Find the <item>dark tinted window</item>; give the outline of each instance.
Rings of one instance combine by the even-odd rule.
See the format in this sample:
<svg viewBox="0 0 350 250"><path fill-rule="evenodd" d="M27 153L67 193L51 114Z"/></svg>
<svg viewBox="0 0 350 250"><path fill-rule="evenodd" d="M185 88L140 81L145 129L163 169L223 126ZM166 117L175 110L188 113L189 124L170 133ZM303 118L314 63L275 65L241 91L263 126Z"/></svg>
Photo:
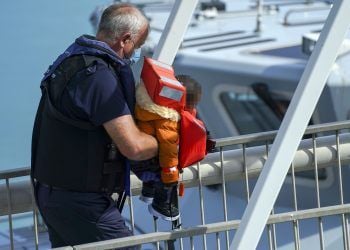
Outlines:
<svg viewBox="0 0 350 250"><path fill-rule="evenodd" d="M277 117L265 103L252 91L247 93L243 93L225 92L221 94L221 100L228 114L238 130L240 134L247 134L265 131L277 130L281 122Z"/></svg>
<svg viewBox="0 0 350 250"><path fill-rule="evenodd" d="M252 89L244 93L230 92L223 92L220 96L222 102L226 110L234 125L240 134L248 134L269 131L278 130L284 115L289 105L289 100L277 99L275 95L274 97L267 92L266 92L264 97L260 92L258 96ZM296 176L310 179L314 179L314 170L309 170L311 171L297 172ZM319 180L323 180L327 178L325 169L319 169L318 174ZM258 144L249 144L250 147ZM305 135L304 139L311 137ZM312 125L312 122L308 123Z"/></svg>

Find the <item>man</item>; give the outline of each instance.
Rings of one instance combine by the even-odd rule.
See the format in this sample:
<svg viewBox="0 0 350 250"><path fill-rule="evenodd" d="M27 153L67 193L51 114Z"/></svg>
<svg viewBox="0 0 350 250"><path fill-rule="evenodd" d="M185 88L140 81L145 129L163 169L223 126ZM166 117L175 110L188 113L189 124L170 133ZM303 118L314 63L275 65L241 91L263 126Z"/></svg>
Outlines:
<svg viewBox="0 0 350 250"><path fill-rule="evenodd" d="M47 226L52 247L59 247L129 236L133 233L129 230L110 196L114 192L122 193L129 179L128 159L137 160L149 159L157 155L158 147L156 139L140 131L136 126L132 117L134 108L135 96L134 81L129 63L133 58L134 52L144 44L149 31L149 24L144 15L134 6L127 4L109 6L102 15L96 38L84 35L80 37L50 66L41 83L42 94L34 125L32 143L32 164L31 175L35 189L35 196L39 210Z"/></svg>

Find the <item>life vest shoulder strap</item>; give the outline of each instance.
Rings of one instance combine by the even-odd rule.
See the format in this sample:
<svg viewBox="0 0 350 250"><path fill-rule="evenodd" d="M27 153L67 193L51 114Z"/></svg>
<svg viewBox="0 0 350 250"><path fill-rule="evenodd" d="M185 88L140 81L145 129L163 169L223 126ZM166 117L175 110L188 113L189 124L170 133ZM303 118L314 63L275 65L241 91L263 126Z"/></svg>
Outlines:
<svg viewBox="0 0 350 250"><path fill-rule="evenodd" d="M56 108L54 104L58 103L67 85L71 83L72 78L76 75L76 73L84 69L90 70L93 74L94 66L98 63L102 63L109 67L114 76L117 77L115 72L112 66L103 59L99 57L91 55L77 55L66 58L57 68L42 84L42 93L48 108L49 113L57 119L65 123L81 129L88 130L95 130L98 128L90 122L81 121L70 118L65 115Z"/></svg>

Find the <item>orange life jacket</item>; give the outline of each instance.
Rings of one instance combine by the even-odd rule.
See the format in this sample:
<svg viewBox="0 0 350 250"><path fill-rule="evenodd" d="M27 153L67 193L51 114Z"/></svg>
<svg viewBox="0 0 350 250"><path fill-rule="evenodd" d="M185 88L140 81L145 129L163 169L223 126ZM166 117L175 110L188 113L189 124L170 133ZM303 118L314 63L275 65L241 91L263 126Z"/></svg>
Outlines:
<svg viewBox="0 0 350 250"><path fill-rule="evenodd" d="M195 117L196 116L188 111L184 110L181 112L179 144L179 163L178 167L180 170L191 165L196 163L202 160L205 156L207 154L206 149L207 134L206 129L203 122Z"/></svg>
<svg viewBox="0 0 350 250"><path fill-rule="evenodd" d="M178 168L180 170L198 162L204 158L206 154L206 147L207 133L204 124L201 120L197 119L195 115L184 109L185 105L186 89L181 83L176 80L172 66L160 62L149 58L145 58L141 75L143 81L149 95L154 103L175 109L179 112L181 117L180 124L179 147L179 163Z"/></svg>
<svg viewBox="0 0 350 250"><path fill-rule="evenodd" d="M141 76L148 93L154 103L174 109L180 112L184 108L185 104L185 88L175 77L173 68L169 65L163 63L150 58L145 57L142 71Z"/></svg>

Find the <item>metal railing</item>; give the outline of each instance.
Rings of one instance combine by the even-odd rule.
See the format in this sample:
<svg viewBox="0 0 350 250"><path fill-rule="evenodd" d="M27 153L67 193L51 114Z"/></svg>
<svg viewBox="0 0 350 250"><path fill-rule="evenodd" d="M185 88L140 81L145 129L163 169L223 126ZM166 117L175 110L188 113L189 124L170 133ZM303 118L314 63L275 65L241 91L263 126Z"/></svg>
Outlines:
<svg viewBox="0 0 350 250"><path fill-rule="evenodd" d="M194 225L183 221L183 227L178 230L169 232L160 232L159 221L154 221L154 232L116 240L104 241L76 246L67 249L103 249L118 248L126 246L154 243L154 249L168 248L177 240L179 249L229 249L234 232L239 225L241 213L232 213L240 206L244 206L249 200L256 178L259 174L266 160L270 146L277 132L274 131L220 139L217 140L217 152L208 155L201 163L186 169L182 177L184 185L189 188L191 197L198 197L198 212L199 219ZM339 228L343 249L349 249L349 230L348 215L350 211L349 195L344 188L344 178L350 175L347 165L350 161L350 134L346 132L350 129L350 121L341 122L312 126L307 129L306 133L310 138L303 140L300 145L285 181L290 197L277 202L266 225L266 238L262 240L263 249L277 249L279 238L274 227L291 223L291 242L295 249L300 249L303 236L300 229L305 222L313 219L317 221L318 229L314 233L319 239L319 248L325 250L327 229L323 222L337 217L339 222L335 228ZM37 249L39 248L39 234L37 213L28 179L29 167L16 170L12 170L0 172L0 181L6 181L0 187L0 219L7 217L9 232L9 247L14 250L16 246L13 233L13 214L32 211L34 243ZM206 209L211 201L209 196L210 190L216 190L216 206L223 209L214 213L222 214L218 221L212 220L213 215ZM129 210L126 220L130 222L130 226L135 233L137 230L133 199L129 199ZM141 183L136 177L132 176L132 192L134 196L140 193ZM303 195L311 199L300 201L298 197L298 191L300 187L308 190ZM187 210L180 201L180 206L182 217L186 216ZM16 178L25 176L27 180L16 180ZM232 199L242 205L232 205ZM320 171L325 171L326 175L325 179ZM289 211L280 211L281 207ZM221 199L217 197L221 192Z"/></svg>
<svg viewBox="0 0 350 250"><path fill-rule="evenodd" d="M232 220L225 222L213 223L205 225L201 225L186 229L182 229L171 232L158 232L124 238L102 242L91 243L69 247L56 248L56 250L71 249L91 250L123 248L129 246L136 246L152 242L164 242L164 248L167 249L167 242L170 241L182 238L190 238L190 248L194 250L193 238L196 236L215 234L216 242L216 249L220 249L220 240L219 233L237 229L239 226L240 220ZM339 206L330 206L319 209L309 209L292 213L284 213L273 215L271 215L267 222L267 225L273 225L278 223L293 222L318 217L323 217L342 214L346 214L350 212L350 204Z"/></svg>
<svg viewBox="0 0 350 250"><path fill-rule="evenodd" d="M315 24L323 23L326 21L327 15L325 15L321 18L315 19L311 19L309 16L307 20L296 21L292 21L290 20L290 16L292 16L296 14L304 14L302 15L307 16L311 13L329 11L331 8L331 6L323 6L321 7L308 7L304 8L292 9L286 12L286 13L283 20L283 25L288 26L304 25Z"/></svg>

